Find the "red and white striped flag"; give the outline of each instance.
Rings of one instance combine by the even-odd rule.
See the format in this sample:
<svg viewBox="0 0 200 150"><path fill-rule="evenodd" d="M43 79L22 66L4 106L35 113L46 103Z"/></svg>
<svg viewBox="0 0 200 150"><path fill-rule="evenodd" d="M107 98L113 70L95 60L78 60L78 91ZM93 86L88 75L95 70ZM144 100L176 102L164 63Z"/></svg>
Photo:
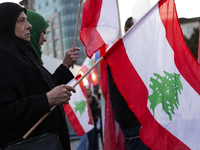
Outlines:
<svg viewBox="0 0 200 150"><path fill-rule="evenodd" d="M63 105L65 113L71 124L78 136L81 136L90 131L90 130L94 128L92 115L91 111L87 98L85 91L84 85L82 80L75 88L76 91L77 92L72 94L71 99L67 105ZM67 85L73 86L77 81L80 77L81 76L77 76L77 77L71 80Z"/></svg>
<svg viewBox="0 0 200 150"><path fill-rule="evenodd" d="M86 86L90 88L90 87L95 86L99 84L97 69L96 67L92 70L91 70L89 74L85 77L86 81L86 84L88 84L84 86ZM82 75L84 74L93 66L96 61L95 56L95 54L94 54L91 59L87 57L85 60L82 65L79 73Z"/></svg>
<svg viewBox="0 0 200 150"><path fill-rule="evenodd" d="M137 117L142 125L140 133L140 137L145 144L151 149L157 150L159 149L166 150L170 150L174 149L179 150L185 150L189 149L196 150L200 149L200 110L199 112L200 104L200 67L198 63L193 57L186 45L182 31L177 16L174 0L161 0L149 11L119 40L118 40L104 56L104 58L110 67L113 78L121 94L127 102L129 107Z"/></svg>
<svg viewBox="0 0 200 150"><path fill-rule="evenodd" d="M94 52L95 52L101 48L105 44L109 44L116 40L119 34L119 24L118 13L117 4L116 0L86 0L83 5L82 17L81 26L80 38L82 42L85 46L86 53L89 58L91 58Z"/></svg>

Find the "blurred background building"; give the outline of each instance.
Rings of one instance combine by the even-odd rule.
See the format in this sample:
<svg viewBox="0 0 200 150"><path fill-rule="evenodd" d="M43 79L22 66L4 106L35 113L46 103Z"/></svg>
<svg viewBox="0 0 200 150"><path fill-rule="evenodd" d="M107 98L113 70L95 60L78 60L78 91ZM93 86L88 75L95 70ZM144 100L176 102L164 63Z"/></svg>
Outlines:
<svg viewBox="0 0 200 150"><path fill-rule="evenodd" d="M47 21L48 22L50 26L47 30L47 40L42 47L42 50L43 54L60 59L64 59L63 58L67 50L69 50L74 44L74 42L76 26L78 11L79 4L79 0L24 0L19 3L27 8L35 11L42 15ZM76 64L81 66L86 57L84 46L80 40L79 37L80 33L81 19L82 12L80 15L78 32L77 37L76 46L80 48L81 49L79 53L79 58Z"/></svg>

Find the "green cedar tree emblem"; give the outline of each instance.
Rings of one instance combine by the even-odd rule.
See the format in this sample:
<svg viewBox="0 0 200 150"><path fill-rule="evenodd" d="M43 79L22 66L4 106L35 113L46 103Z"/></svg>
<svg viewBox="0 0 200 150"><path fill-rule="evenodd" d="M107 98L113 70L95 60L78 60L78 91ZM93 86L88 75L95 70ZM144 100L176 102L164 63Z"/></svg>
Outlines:
<svg viewBox="0 0 200 150"><path fill-rule="evenodd" d="M75 107L74 108L75 112L78 112L79 111L81 117L83 113L84 112L87 105L87 102L82 100L78 101L75 101L74 103Z"/></svg>
<svg viewBox="0 0 200 150"><path fill-rule="evenodd" d="M94 62L94 59L92 59L88 62L88 66L93 66Z"/></svg>
<svg viewBox="0 0 200 150"><path fill-rule="evenodd" d="M150 84L149 86L153 91L152 95L149 95L150 107L153 111L153 117L154 115L155 107L159 104L161 103L163 109L169 116L170 121L172 121L172 117L171 114L172 112L174 115L174 106L178 109L179 102L178 97L178 91L181 95L181 90L183 90L182 84L180 80L180 74L173 73L173 74L168 73L165 71L164 70L165 76L166 77L162 77L161 75L154 73L154 76L158 78L155 79L151 77L150 80L153 84ZM170 112L171 110L171 113Z"/></svg>

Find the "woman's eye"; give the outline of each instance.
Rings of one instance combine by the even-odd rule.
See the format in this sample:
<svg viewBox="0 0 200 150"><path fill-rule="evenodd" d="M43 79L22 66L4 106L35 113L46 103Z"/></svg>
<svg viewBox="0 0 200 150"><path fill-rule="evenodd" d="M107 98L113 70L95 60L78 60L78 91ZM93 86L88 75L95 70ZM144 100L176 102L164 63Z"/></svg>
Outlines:
<svg viewBox="0 0 200 150"><path fill-rule="evenodd" d="M24 19L22 18L23 19L19 19L19 22L24 22Z"/></svg>

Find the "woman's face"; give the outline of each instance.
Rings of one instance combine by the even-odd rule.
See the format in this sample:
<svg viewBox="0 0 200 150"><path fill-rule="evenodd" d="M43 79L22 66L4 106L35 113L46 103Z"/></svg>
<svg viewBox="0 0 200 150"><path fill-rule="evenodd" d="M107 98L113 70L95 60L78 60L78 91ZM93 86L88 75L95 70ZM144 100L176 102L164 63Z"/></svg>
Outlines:
<svg viewBox="0 0 200 150"><path fill-rule="evenodd" d="M30 29L32 28L31 24L27 21L27 17L25 13L24 12L23 10L18 17L15 25L15 34L17 37L26 41L30 41Z"/></svg>
<svg viewBox="0 0 200 150"><path fill-rule="evenodd" d="M91 91L91 89L90 88L85 88L86 94L89 98L92 94Z"/></svg>
<svg viewBox="0 0 200 150"><path fill-rule="evenodd" d="M41 50L41 46L43 45L43 43L47 41L46 36L46 34L47 30L46 30L40 34L40 37L38 45L39 45L39 46Z"/></svg>

